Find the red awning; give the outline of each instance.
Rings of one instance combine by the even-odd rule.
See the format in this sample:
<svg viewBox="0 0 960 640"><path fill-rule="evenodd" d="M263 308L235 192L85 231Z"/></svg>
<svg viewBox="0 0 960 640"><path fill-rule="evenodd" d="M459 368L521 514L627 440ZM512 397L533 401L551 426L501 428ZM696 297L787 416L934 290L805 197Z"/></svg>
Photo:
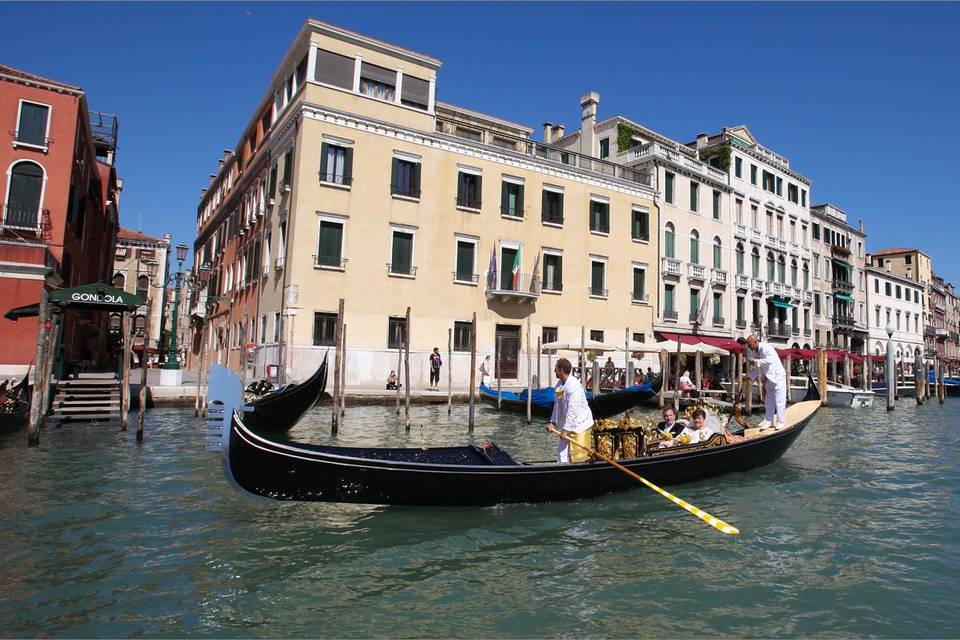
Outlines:
<svg viewBox="0 0 960 640"><path fill-rule="evenodd" d="M137 344L132 346L132 350L138 352L143 350L143 345L141 344ZM157 352L157 348L153 347L149 347L148 349L148 353L155 353Z"/></svg>
<svg viewBox="0 0 960 640"><path fill-rule="evenodd" d="M659 332L663 339L675 341L689 345L695 345L701 343L720 348L735 353L741 353L745 348L734 340L728 338L704 336L696 336L685 334L663 332Z"/></svg>
<svg viewBox="0 0 960 640"><path fill-rule="evenodd" d="M810 361L816 358L817 354L817 350L807 350L796 348L792 348L788 349L776 349L778 355L782 358L790 357L793 361L801 360L806 361Z"/></svg>
<svg viewBox="0 0 960 640"><path fill-rule="evenodd" d="M700 338L685 334L671 333L660 332L663 339L675 341L689 345L694 345L701 342Z"/></svg>
<svg viewBox="0 0 960 640"><path fill-rule="evenodd" d="M885 356L881 355L873 355L869 356L872 361L876 363L883 363L885 360Z"/></svg>

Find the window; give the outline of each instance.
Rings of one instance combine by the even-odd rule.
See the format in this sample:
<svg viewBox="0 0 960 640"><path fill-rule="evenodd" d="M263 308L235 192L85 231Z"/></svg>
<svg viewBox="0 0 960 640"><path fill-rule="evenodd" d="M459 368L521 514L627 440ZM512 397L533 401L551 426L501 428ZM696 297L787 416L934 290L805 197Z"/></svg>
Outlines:
<svg viewBox="0 0 960 640"><path fill-rule="evenodd" d="M413 267L413 251L414 233L394 229L392 232L392 248L390 268L390 273L401 275L415 275L415 267Z"/></svg>
<svg viewBox="0 0 960 640"><path fill-rule="evenodd" d="M267 337L267 317L265 314L260 316L260 337L259 342L262 344L266 343Z"/></svg>
<svg viewBox="0 0 960 640"><path fill-rule="evenodd" d="M690 187L690 209L693 213L698 211L699 185L691 180Z"/></svg>
<svg viewBox="0 0 960 640"><path fill-rule="evenodd" d="M878 294L880 293L879 286L879 280L874 279L876 280L874 281L875 285L875 293Z"/></svg>
<svg viewBox="0 0 960 640"><path fill-rule="evenodd" d="M712 212L714 220L719 220L721 216L721 192L714 190L712 194L713 198L713 208Z"/></svg>
<svg viewBox="0 0 960 640"><path fill-rule="evenodd" d="M782 192L783 180L781 177L777 176L775 179L775 193L779 196L783 196Z"/></svg>
<svg viewBox="0 0 960 640"><path fill-rule="evenodd" d="M402 79L401 104L420 109L425 110L429 109L430 85L428 81L410 75L404 74Z"/></svg>
<svg viewBox="0 0 960 640"><path fill-rule="evenodd" d="M752 185L757 185L757 178L758 166L751 164L750 171L750 181Z"/></svg>
<svg viewBox="0 0 960 640"><path fill-rule="evenodd" d="M316 265L340 268L343 264L342 255L344 223L332 220L321 219L319 226L318 251L316 261Z"/></svg>
<svg viewBox="0 0 960 640"><path fill-rule="evenodd" d="M558 327L546 327L545 325L542 329L542 343L545 344L556 342L558 338Z"/></svg>
<svg viewBox="0 0 960 640"><path fill-rule="evenodd" d="M137 279L137 283L136 294L146 302L148 296L149 290L149 277L146 275L140 275Z"/></svg>
<svg viewBox="0 0 960 640"><path fill-rule="evenodd" d="M352 149L334 144L322 143L321 148L321 157L320 180L324 182L348 186L352 183Z"/></svg>
<svg viewBox="0 0 960 640"><path fill-rule="evenodd" d="M810 321L810 314L809 309L804 308L803 313L803 323L805 332L809 331ZM861 310L862 312L862 307Z"/></svg>
<svg viewBox="0 0 960 640"><path fill-rule="evenodd" d="M813 297L814 299L814 305L815 315L820 316L821 314L821 295L819 292L815 292Z"/></svg>
<svg viewBox="0 0 960 640"><path fill-rule="evenodd" d="M668 223L665 225L664 238L664 256L670 258L675 258L675 233L672 223Z"/></svg>
<svg viewBox="0 0 960 640"><path fill-rule="evenodd" d="M394 157L392 160L392 173L391 194L406 197L415 198L419 198L421 194L420 186L421 184L421 166L419 162L409 159Z"/></svg>
<svg viewBox="0 0 960 640"><path fill-rule="evenodd" d="M774 257L772 253L768 253L766 258L767 266L767 280L771 282L775 280L775 262Z"/></svg>
<svg viewBox="0 0 960 640"><path fill-rule="evenodd" d="M803 268L803 289L807 290L810 288L809 283L809 267L805 262Z"/></svg>
<svg viewBox="0 0 960 640"><path fill-rule="evenodd" d="M590 340L594 341L603 342L604 338L604 330L590 330Z"/></svg>
<svg viewBox="0 0 960 640"><path fill-rule="evenodd" d="M751 274L753 278L759 278L760 268L760 257L758 249L754 248L752 251L752 265Z"/></svg>
<svg viewBox="0 0 960 640"><path fill-rule="evenodd" d="M36 229L39 225L39 218L44 177L43 169L38 165L32 162L18 162L11 169L6 205L3 212L3 225L12 227L30 229Z"/></svg>
<svg viewBox="0 0 960 640"><path fill-rule="evenodd" d="M783 284L787 283L786 282L786 268L785 259L781 256L778 261L778 281Z"/></svg>
<svg viewBox="0 0 960 640"><path fill-rule="evenodd" d="M348 57L317 48L316 53L316 64L314 74L314 80L350 90L353 88L356 59ZM264 127L265 132L268 127Z"/></svg>
<svg viewBox="0 0 960 640"><path fill-rule="evenodd" d="M542 285L542 289L546 291L553 291L557 292L562 291L562 255L558 254L545 252L543 255L544 267Z"/></svg>
<svg viewBox="0 0 960 640"><path fill-rule="evenodd" d="M697 231L693 230L690 237L690 262L694 264L700 264L699 257L699 235Z"/></svg>
<svg viewBox="0 0 960 640"><path fill-rule="evenodd" d="M812 235L814 240L820 240L821 236L820 231L820 226L817 222L812 225Z"/></svg>
<svg viewBox="0 0 960 640"><path fill-rule="evenodd" d="M798 266L796 261L791 261L791 286L796 287L798 286Z"/></svg>
<svg viewBox="0 0 960 640"><path fill-rule="evenodd" d="M546 189L542 190L542 221L553 224L563 224L563 200L564 196L563 192Z"/></svg>
<svg viewBox="0 0 960 640"><path fill-rule="evenodd" d="M665 174L665 202L672 204L674 203L675 175L673 173L667 172Z"/></svg>
<svg viewBox="0 0 960 640"><path fill-rule="evenodd" d="M885 295L889 298L892 294L892 286L890 282L886 282L885 285Z"/></svg>
<svg viewBox="0 0 960 640"><path fill-rule="evenodd" d="M362 62L361 69L360 84L359 89L361 94L383 100L391 101L395 101L395 94L396 72L388 69L371 64L366 62Z"/></svg>
<svg viewBox="0 0 960 640"><path fill-rule="evenodd" d="M456 270L454 276L455 281L472 283L477 281L478 277L475 270L476 245L476 241L471 239L458 239L456 245Z"/></svg>
<svg viewBox="0 0 960 640"><path fill-rule="evenodd" d="M501 199L501 214L505 216L517 217L520 218L524 217L524 185L510 181L502 180Z"/></svg>
<svg viewBox="0 0 960 640"><path fill-rule="evenodd" d="M772 237L774 234L774 219L772 211L767 211L767 234Z"/></svg>
<svg viewBox="0 0 960 640"><path fill-rule="evenodd" d="M713 269L722 269L722 245L721 241L719 237L715 237L713 247Z"/></svg>
<svg viewBox="0 0 960 640"><path fill-rule="evenodd" d="M632 332L632 341L640 343L645 343L645 334L642 332Z"/></svg>
<svg viewBox="0 0 960 640"><path fill-rule="evenodd" d="M313 346L335 346L335 333L337 318L337 314L332 313L314 312L313 341Z"/></svg>
<svg viewBox="0 0 960 640"><path fill-rule="evenodd" d="M744 319L745 309L745 300L743 296L738 296L736 300L736 321L739 326L745 323L745 317Z"/></svg>
<svg viewBox="0 0 960 640"><path fill-rule="evenodd" d="M591 199L590 204L590 231L600 233L609 233L609 203Z"/></svg>
<svg viewBox="0 0 960 640"><path fill-rule="evenodd" d="M459 352L467 352L471 351L471 339L472 323L463 321L455 321L453 333L453 350Z"/></svg>
<svg viewBox="0 0 960 640"><path fill-rule="evenodd" d="M760 228L758 207L755 205L751 205L751 215L752 227L758 231Z"/></svg>
<svg viewBox="0 0 960 640"><path fill-rule="evenodd" d="M599 141L599 156L601 159L609 157L609 138L604 138Z"/></svg>
<svg viewBox="0 0 960 640"><path fill-rule="evenodd" d="M912 263L912 256L910 255L905 255L904 257L904 261L906 265L911 265Z"/></svg>
<svg viewBox="0 0 960 640"><path fill-rule="evenodd" d="M690 299L689 318L690 322L695 322L698 320L700 296L700 289L690 289Z"/></svg>
<svg viewBox="0 0 960 640"><path fill-rule="evenodd" d="M112 287L123 290L125 287L125 278L124 274L120 273L115 273L112 280Z"/></svg>
<svg viewBox="0 0 960 640"><path fill-rule="evenodd" d="M762 188L767 191L771 192L775 191L775 175L765 170L762 173Z"/></svg>
<svg viewBox="0 0 960 640"><path fill-rule="evenodd" d="M282 332L282 318L280 312L275 312L274 317L274 336L273 341L279 343L281 338Z"/></svg>
<svg viewBox="0 0 960 640"><path fill-rule="evenodd" d="M391 316L388 320L388 330L387 349L398 349L403 346L406 334L406 330L405 317L397 317Z"/></svg>
<svg viewBox="0 0 960 640"><path fill-rule="evenodd" d="M591 274L590 295L597 297L606 297L607 293L605 286L605 261L601 260L591 259Z"/></svg>
<svg viewBox="0 0 960 640"><path fill-rule="evenodd" d="M742 158L738 157L735 157L735 176L738 178L742 178L742 164L743 166Z"/></svg>
<svg viewBox="0 0 960 640"><path fill-rule="evenodd" d="M715 292L713 295L713 322L715 325L719 325L723 323L723 313L722 309L723 305L722 298L722 294Z"/></svg>
<svg viewBox="0 0 960 640"><path fill-rule="evenodd" d="M902 293L902 289L900 285L896 285L895 289L896 293L896 295L895 293L897 299L901 299Z"/></svg>
<svg viewBox="0 0 960 640"><path fill-rule="evenodd" d="M664 310L665 316L671 319L676 319L676 314L674 300L674 285L665 285L664 290Z"/></svg>
<svg viewBox="0 0 960 640"><path fill-rule="evenodd" d="M785 239L784 232L784 218L778 215L777 220L777 237L781 239Z"/></svg>
<svg viewBox="0 0 960 640"><path fill-rule="evenodd" d="M293 158L292 148L284 154L284 164L282 184L283 186L288 187L292 184Z"/></svg>
<svg viewBox="0 0 960 640"><path fill-rule="evenodd" d="M16 133L16 142L20 144L26 144L41 147L46 147L48 142L48 124L50 107L21 100L18 125Z"/></svg>
<svg viewBox="0 0 960 640"><path fill-rule="evenodd" d="M744 274L744 248L742 244L738 243L736 247L735 253L736 257L736 272L739 276Z"/></svg>
<svg viewBox="0 0 960 640"><path fill-rule="evenodd" d="M820 277L820 258L819 254L813 254L814 275L815 279Z"/></svg>
<svg viewBox="0 0 960 640"><path fill-rule="evenodd" d="M788 200L793 203L799 203L799 191L798 186L788 182L788 191L787 189L788 196Z"/></svg>
<svg viewBox="0 0 960 640"><path fill-rule="evenodd" d="M637 266L633 266L633 288L632 297L633 301L646 301L646 288L645 284L646 280L646 271L645 267Z"/></svg>
<svg viewBox="0 0 960 640"><path fill-rule="evenodd" d="M457 206L473 209L481 209L482 176L477 174L460 171L458 176Z"/></svg>
<svg viewBox="0 0 960 640"><path fill-rule="evenodd" d="M806 190L802 189L801 190L801 206L806 207L807 205L807 194Z"/></svg>
<svg viewBox="0 0 960 640"><path fill-rule="evenodd" d="M647 209L633 208L631 216L631 236L634 241L649 241L649 214Z"/></svg>
<svg viewBox="0 0 960 640"><path fill-rule="evenodd" d="M919 304L920 300L920 296L919 291L915 290L914 293L914 302L918 304Z"/></svg>
<svg viewBox="0 0 960 640"><path fill-rule="evenodd" d="M743 201L740 199L736 199L736 223L742 225L743 225Z"/></svg>

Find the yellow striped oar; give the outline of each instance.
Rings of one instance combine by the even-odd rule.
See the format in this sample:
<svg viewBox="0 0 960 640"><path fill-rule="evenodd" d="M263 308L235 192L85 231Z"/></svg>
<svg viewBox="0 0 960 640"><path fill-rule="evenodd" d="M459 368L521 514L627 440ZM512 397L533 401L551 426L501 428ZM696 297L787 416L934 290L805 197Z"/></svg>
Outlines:
<svg viewBox="0 0 960 640"><path fill-rule="evenodd" d="M619 470L631 476L645 485L723 533L731 535L737 535L741 532L736 528L709 514L680 498L661 488L634 472L594 449L580 444L552 426L548 426L548 430L555 433L560 437L588 452L592 455L608 463Z"/></svg>

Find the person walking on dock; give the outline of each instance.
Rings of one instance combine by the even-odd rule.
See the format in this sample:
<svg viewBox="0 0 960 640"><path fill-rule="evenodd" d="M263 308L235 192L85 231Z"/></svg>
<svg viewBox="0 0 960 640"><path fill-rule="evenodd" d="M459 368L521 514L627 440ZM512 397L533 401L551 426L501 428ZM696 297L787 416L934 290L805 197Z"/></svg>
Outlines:
<svg viewBox="0 0 960 640"><path fill-rule="evenodd" d="M590 446L590 431L594 422L593 416L585 395L584 388L576 377L571 375L572 365L565 357L557 361L555 370L558 380L555 390L556 398L547 431L555 428L585 446ZM562 463L583 461L580 447L571 455L570 444L566 438L560 438L557 451L557 462Z"/></svg>
<svg viewBox="0 0 960 640"><path fill-rule="evenodd" d="M435 347L432 354L430 356L430 386L428 390L438 391L439 389L440 373L442 362L438 347Z"/></svg>
<svg viewBox="0 0 960 640"><path fill-rule="evenodd" d="M787 384L786 374L775 348L766 342L760 342L755 335L751 335L745 340L753 366L747 376L752 380L756 380L762 376L765 378L765 418L758 427L765 428L772 426L778 430L783 428L785 420Z"/></svg>

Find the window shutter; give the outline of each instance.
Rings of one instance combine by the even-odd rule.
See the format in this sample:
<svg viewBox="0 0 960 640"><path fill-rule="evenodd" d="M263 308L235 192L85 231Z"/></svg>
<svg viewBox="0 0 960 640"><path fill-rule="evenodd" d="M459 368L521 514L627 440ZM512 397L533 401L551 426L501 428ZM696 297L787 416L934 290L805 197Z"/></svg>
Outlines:
<svg viewBox="0 0 960 640"><path fill-rule="evenodd" d="M461 171L458 175L458 180L457 203L460 204L465 204L465 175Z"/></svg>
<svg viewBox="0 0 960 640"><path fill-rule="evenodd" d="M542 219L546 219L549 215L548 206L548 193L545 189L542 192Z"/></svg>
<svg viewBox="0 0 960 640"><path fill-rule="evenodd" d="M563 221L564 213L564 194L560 192L558 199L558 210L557 212L559 220Z"/></svg>
<svg viewBox="0 0 960 640"><path fill-rule="evenodd" d="M465 280L472 280L474 264L474 244L467 242L458 242L457 263L457 273L458 279Z"/></svg>
<svg viewBox="0 0 960 640"><path fill-rule="evenodd" d="M501 188L501 214L510 213L509 208L509 183L503 181Z"/></svg>
<svg viewBox="0 0 960 640"><path fill-rule="evenodd" d="M482 176L476 176L476 190L475 199L473 203L475 205L478 207L482 204Z"/></svg>
<svg viewBox="0 0 960 640"><path fill-rule="evenodd" d="M341 224L325 221L321 221L320 226L320 234L318 250L318 263L330 266L339 266L341 258L340 254L341 250L343 228Z"/></svg>
<svg viewBox="0 0 960 640"><path fill-rule="evenodd" d="M352 183L352 163L353 149L348 146L345 150L343 175L344 179L344 184L349 185Z"/></svg>
<svg viewBox="0 0 960 640"><path fill-rule="evenodd" d="M269 182L269 192L272 197L276 194L277 180L277 167L275 163L271 168Z"/></svg>
<svg viewBox="0 0 960 640"><path fill-rule="evenodd" d="M413 164L413 177L412 181L413 195L415 197L420 197L421 189L421 163L417 162Z"/></svg>
<svg viewBox="0 0 960 640"><path fill-rule="evenodd" d="M518 185L518 191L516 201L516 215L522 217L524 216L524 185Z"/></svg>
<svg viewBox="0 0 960 640"><path fill-rule="evenodd" d="M639 269L634 269L633 296L634 300L641 300L643 293L643 271Z"/></svg>
<svg viewBox="0 0 960 640"><path fill-rule="evenodd" d="M411 235L403 233L394 233L393 242L393 250L394 272L409 273L411 264Z"/></svg>
<svg viewBox="0 0 960 640"><path fill-rule="evenodd" d="M329 181L331 179L328 175L328 157L329 145L326 143L321 143L321 157L320 168L321 180L325 181Z"/></svg>
<svg viewBox="0 0 960 640"><path fill-rule="evenodd" d="M399 161L396 157L392 159L391 174L391 194L401 193L399 165Z"/></svg>

